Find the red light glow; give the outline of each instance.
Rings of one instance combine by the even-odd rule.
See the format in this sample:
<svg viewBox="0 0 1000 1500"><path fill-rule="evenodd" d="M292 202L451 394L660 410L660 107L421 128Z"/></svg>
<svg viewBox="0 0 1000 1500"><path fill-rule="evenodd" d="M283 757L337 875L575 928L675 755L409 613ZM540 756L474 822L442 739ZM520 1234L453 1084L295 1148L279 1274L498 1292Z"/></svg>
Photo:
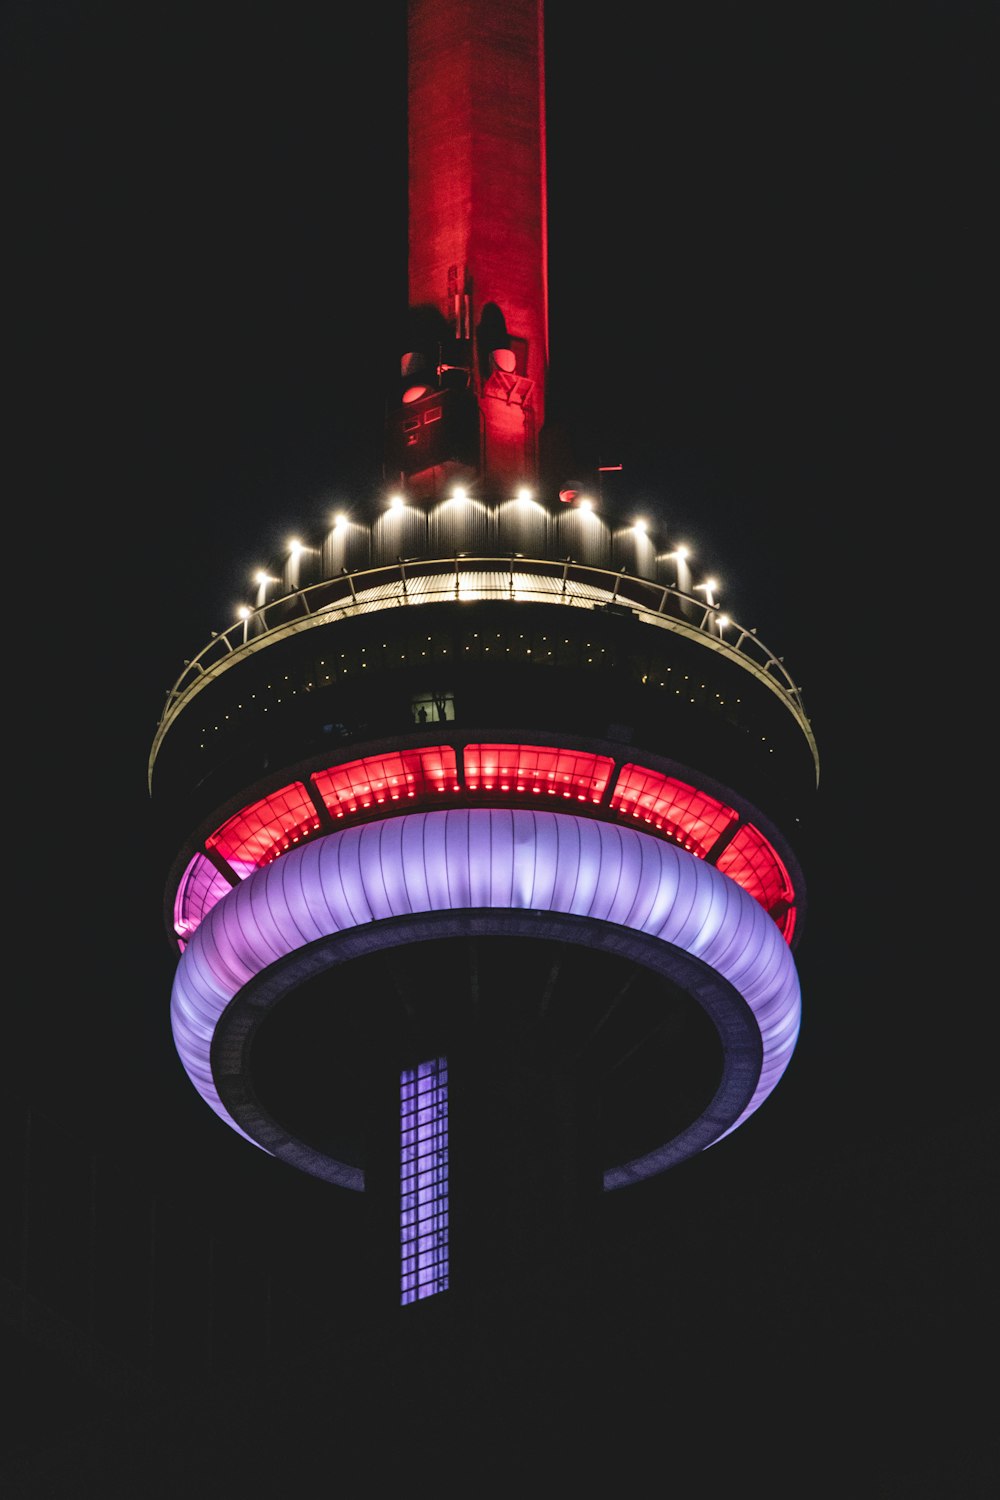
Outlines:
<svg viewBox="0 0 1000 1500"><path fill-rule="evenodd" d="M435 746L368 757L315 773L310 778L333 817L339 818L375 807L402 804L427 797L458 792L456 752L451 746Z"/></svg>
<svg viewBox="0 0 1000 1500"><path fill-rule="evenodd" d="M289 849L318 831L321 825L316 809L304 785L294 782L252 804L229 819L206 840L206 848L215 851L241 876L267 864Z"/></svg>
<svg viewBox="0 0 1000 1500"><path fill-rule="evenodd" d="M509 794L558 796L591 803L600 803L609 781L614 762L611 758L584 752L526 745L496 744L475 744L464 747L464 765L467 789L471 792L499 792Z"/></svg>
<svg viewBox="0 0 1000 1500"><path fill-rule="evenodd" d="M744 824L716 861L719 870L733 879L760 903L774 917L786 938L790 940L794 924L794 909L789 906L795 896L787 870L771 844L753 824Z"/></svg>
<svg viewBox="0 0 1000 1500"><path fill-rule="evenodd" d="M710 796L681 781L630 763L622 768L611 797L611 807L623 815L660 831L673 842L704 860L724 830L737 820L736 811Z"/></svg>
<svg viewBox="0 0 1000 1500"><path fill-rule="evenodd" d="M671 776L631 763L622 766L607 805L604 801L614 768L613 758L576 750L528 745L481 743L463 748L464 788L458 776L456 750L450 746L431 746L370 756L314 772L310 778L316 793L334 820L376 817L441 803L516 801L552 806L548 798L602 807L707 861L721 839L725 845L711 862L763 906L790 944L796 921L795 894L787 869L769 840L752 823L740 824L738 812L711 795ZM233 815L205 841L205 849L222 857L240 880L326 828L304 784L295 781ZM182 947L230 885L204 854L196 855L181 880L174 901L174 928Z"/></svg>

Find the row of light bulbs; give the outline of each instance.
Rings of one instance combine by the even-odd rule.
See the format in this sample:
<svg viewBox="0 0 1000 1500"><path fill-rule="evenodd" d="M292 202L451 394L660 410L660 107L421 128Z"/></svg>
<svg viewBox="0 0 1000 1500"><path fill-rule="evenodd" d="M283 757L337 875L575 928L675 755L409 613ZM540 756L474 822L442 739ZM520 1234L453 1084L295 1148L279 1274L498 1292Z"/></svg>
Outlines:
<svg viewBox="0 0 1000 1500"><path fill-rule="evenodd" d="M710 579L693 586L696 591L705 593L707 607L714 608L718 602L715 596L718 586L716 579ZM289 557L293 559L307 551L316 551L296 538L291 538L287 544ZM252 575L252 581L259 586L269 583L276 583L281 581L261 568ZM387 508L392 511L399 511L407 508L405 497L397 493L388 498ZM594 510L593 500L586 496L578 496L574 494L575 508L589 513ZM690 550L684 545L678 545L672 552L665 555L683 562L691 556ZM462 487L456 487L447 498L451 502L461 502L469 499L468 491ZM343 530L349 523L347 516L342 511L333 517L334 530ZM639 537L647 535L647 526L645 520L637 519L630 529ZM514 498L521 502L531 502L535 498L528 488L520 488ZM237 610L237 618L246 619L254 612L249 606L241 605ZM727 616L720 616L716 622L721 628L729 623Z"/></svg>

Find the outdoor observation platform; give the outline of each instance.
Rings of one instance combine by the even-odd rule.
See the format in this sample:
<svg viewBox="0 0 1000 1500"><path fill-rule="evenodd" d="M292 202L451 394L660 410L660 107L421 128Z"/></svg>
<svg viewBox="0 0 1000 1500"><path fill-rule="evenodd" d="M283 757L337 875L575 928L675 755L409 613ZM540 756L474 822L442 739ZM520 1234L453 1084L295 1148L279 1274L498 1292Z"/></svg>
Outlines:
<svg viewBox="0 0 1000 1500"><path fill-rule="evenodd" d="M805 881L785 830L807 813L818 782L818 752L799 689L780 657L724 612L713 584L693 577L683 547L658 547L642 525L618 526L584 505L545 507L525 496L491 505L460 493L426 506L398 500L364 521L340 516L322 538L295 547L257 581L258 599L186 664L169 694L149 758L150 789L173 838L163 915L171 942L221 962L236 923L243 934L205 997L189 963L176 998L175 1026L185 1064L212 1109L263 1148L305 1171L351 1188L365 1186L366 1134L390 1054L444 1052L503 1095L507 1055L536 1058L542 1100L553 1098L551 1059L573 1079L561 1118L587 1120L590 1096L603 1100L596 1161L609 1188L664 1169L733 1129L770 1092L793 1044L799 998L790 957L805 921ZM691 878L712 921L736 922L742 952L767 951L768 991L781 1023L769 1029L743 997L737 975L703 960L680 918ZM253 953L248 981L231 994L222 973ZM677 935L647 917L669 893ZM248 902L261 900L277 925L267 938ZM585 976L607 971L598 996L584 1002ZM601 1061L569 1068L569 1058L589 1058L600 1034Z"/></svg>

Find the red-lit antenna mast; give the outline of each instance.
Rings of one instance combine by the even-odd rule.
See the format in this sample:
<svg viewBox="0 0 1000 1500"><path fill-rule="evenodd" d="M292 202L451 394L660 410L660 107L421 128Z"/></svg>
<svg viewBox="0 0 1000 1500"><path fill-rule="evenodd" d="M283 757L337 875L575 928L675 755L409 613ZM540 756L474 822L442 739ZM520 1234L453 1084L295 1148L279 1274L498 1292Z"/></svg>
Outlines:
<svg viewBox="0 0 1000 1500"><path fill-rule="evenodd" d="M149 759L150 786L177 841L165 887L165 926L180 955L171 1004L174 1039L189 1078L218 1117L288 1165L372 1197L385 1208L385 1252L399 1253L404 1301L456 1286L511 1298L562 1295L586 1259L599 1194L658 1174L720 1140L753 1114L780 1080L798 1037L799 989L793 958L805 911L805 881L786 836L814 795L819 757L798 688L780 659L721 609L714 584L693 581L686 547L603 513L579 482L546 473L547 338L545 124L541 1L411 0L409 7L409 304L398 386L388 406L386 469L394 490L339 509L313 538L267 570L255 606L187 663L168 698Z"/></svg>
<svg viewBox="0 0 1000 1500"><path fill-rule="evenodd" d="M548 367L547 240L542 0L519 0L497 7L481 7L444 0L412 0L408 9L409 189L409 314L407 347L401 352L399 406L390 413L387 437L387 472L413 499L434 499L446 482L475 481L481 493L499 495L522 483L537 484Z"/></svg>

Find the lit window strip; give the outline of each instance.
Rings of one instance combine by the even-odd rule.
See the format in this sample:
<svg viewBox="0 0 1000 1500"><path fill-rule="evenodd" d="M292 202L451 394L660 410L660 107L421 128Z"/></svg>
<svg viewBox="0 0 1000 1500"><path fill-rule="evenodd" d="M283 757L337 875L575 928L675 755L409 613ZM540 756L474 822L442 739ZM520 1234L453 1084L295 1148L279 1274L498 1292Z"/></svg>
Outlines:
<svg viewBox="0 0 1000 1500"><path fill-rule="evenodd" d="M468 793L542 794L601 803L615 762L591 753L517 744L469 744L462 751ZM452 746L433 746L370 757L312 774L312 780L334 818L355 814L376 802L418 799L443 793L462 795ZM703 859L725 823L737 816L734 810L678 780L633 764L622 766L611 793L609 806L617 815L654 825L663 836ZM240 879L321 829L315 820L294 820L306 807L301 784L295 783L237 814L206 840L206 847L220 849ZM795 896L786 868L771 845L757 830L745 824L717 864L769 912L789 943L795 929ZM193 885L185 884L175 900L175 930L183 946L207 912L230 887L221 885L197 899ZM227 839L241 825L256 829L253 838L246 838L240 851L224 848ZM285 819L273 816L283 804ZM267 831L268 812L274 819Z"/></svg>
<svg viewBox="0 0 1000 1500"><path fill-rule="evenodd" d="M446 1059L438 1058L401 1072L400 1192L401 1304L408 1304L447 1289L449 1282L449 1259L448 1076Z"/></svg>
<svg viewBox="0 0 1000 1500"><path fill-rule="evenodd" d="M320 830L320 824L308 793L302 783L294 782L238 812L206 839L206 849L215 850L244 877L254 869L261 867Z"/></svg>
<svg viewBox="0 0 1000 1500"><path fill-rule="evenodd" d="M557 796L600 804L614 766L612 758L585 752L520 744L484 743L466 745L463 754L467 789L471 792L479 791Z"/></svg>
<svg viewBox="0 0 1000 1500"><path fill-rule="evenodd" d="M432 746L368 757L313 773L311 778L332 817L339 818L389 803L461 790L456 773L456 753L452 746Z"/></svg>

